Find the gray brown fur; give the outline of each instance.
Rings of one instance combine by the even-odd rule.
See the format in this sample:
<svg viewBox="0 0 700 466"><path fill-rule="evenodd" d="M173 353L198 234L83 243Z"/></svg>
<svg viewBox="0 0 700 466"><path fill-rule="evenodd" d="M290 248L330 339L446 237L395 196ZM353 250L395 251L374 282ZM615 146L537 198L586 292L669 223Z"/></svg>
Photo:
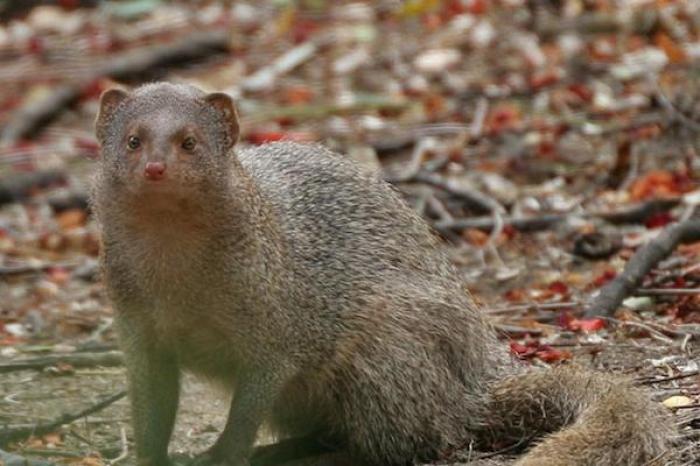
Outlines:
<svg viewBox="0 0 700 466"><path fill-rule="evenodd" d="M540 437L559 428L523 457L519 465L636 465L665 451L670 429L664 410L651 402L643 392L613 378L569 368L526 372L512 362L485 318L470 299L430 229L387 184L362 171L346 159L319 146L279 143L241 151L232 149L239 128L223 97L212 98L192 87L153 83L126 94L105 95L96 128L102 147L102 161L94 184L93 204L102 228L104 273L127 359L137 451L141 465L167 465L167 446L175 416L181 368L191 370L235 388L228 426L201 464L246 465L258 427L266 421L283 436L320 432L341 443L355 462L374 465L399 464L435 457L470 443ZM139 171L147 160L165 161L169 177L163 191L150 190ZM198 137L196 153L183 155L176 146L182 126ZM140 131L144 145L138 155L126 152L126 139L132 131Z"/></svg>

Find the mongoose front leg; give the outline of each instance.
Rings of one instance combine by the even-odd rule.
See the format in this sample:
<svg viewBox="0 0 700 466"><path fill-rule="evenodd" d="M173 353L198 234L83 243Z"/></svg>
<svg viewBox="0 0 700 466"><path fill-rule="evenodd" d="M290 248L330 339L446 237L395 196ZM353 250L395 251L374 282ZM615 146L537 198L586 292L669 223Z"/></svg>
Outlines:
<svg viewBox="0 0 700 466"><path fill-rule="evenodd" d="M270 410L278 396L285 380L281 372L277 370L269 369L243 373L235 385L235 391L225 428L213 447L201 458L197 465L247 466L252 449L259 427L268 415Z"/></svg>
<svg viewBox="0 0 700 466"><path fill-rule="evenodd" d="M119 332L124 350L132 411L137 462L138 466L166 466L170 465L167 454L168 445L175 421L179 394L179 370L174 357L170 354L158 348L147 338L135 329L121 323Z"/></svg>

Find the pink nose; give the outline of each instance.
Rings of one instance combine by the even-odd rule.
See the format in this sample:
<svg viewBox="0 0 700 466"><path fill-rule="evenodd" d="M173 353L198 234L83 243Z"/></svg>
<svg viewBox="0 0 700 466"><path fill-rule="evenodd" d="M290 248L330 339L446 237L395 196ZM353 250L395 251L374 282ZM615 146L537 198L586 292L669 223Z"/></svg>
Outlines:
<svg viewBox="0 0 700 466"><path fill-rule="evenodd" d="M163 178L166 170L166 165L162 162L148 162L145 167L144 172L145 177L151 180L159 180Z"/></svg>

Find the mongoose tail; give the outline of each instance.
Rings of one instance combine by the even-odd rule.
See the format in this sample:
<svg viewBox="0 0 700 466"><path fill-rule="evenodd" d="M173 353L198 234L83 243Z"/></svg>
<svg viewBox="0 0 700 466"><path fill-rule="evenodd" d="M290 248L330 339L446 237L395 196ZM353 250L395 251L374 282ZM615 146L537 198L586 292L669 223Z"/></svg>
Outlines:
<svg viewBox="0 0 700 466"><path fill-rule="evenodd" d="M669 440L673 432L671 416L661 404L653 402L645 391L631 385L628 381L606 374L591 372L575 366L563 366L548 370L535 370L501 379L492 388L490 406L492 435L500 441L507 439L514 444L540 438L536 443L515 465L523 466L613 466L655 464L650 462L658 458L662 464L669 464L665 455L669 448Z"/></svg>

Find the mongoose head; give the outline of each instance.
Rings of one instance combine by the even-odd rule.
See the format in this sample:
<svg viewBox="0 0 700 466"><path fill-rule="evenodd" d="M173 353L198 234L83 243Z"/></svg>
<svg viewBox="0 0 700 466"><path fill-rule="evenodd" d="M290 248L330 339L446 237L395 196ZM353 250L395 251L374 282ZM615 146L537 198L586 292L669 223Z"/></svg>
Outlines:
<svg viewBox="0 0 700 466"><path fill-rule="evenodd" d="M214 181L222 178L227 173L233 146L238 138L239 130L237 114L232 100L228 95L221 93L206 93L192 86L158 83L145 85L129 92L117 89L108 90L101 95L100 107L96 122L96 134L101 147L101 159L103 179L108 181L115 188L122 188L138 196L146 196L161 193L186 195L211 186Z"/></svg>

